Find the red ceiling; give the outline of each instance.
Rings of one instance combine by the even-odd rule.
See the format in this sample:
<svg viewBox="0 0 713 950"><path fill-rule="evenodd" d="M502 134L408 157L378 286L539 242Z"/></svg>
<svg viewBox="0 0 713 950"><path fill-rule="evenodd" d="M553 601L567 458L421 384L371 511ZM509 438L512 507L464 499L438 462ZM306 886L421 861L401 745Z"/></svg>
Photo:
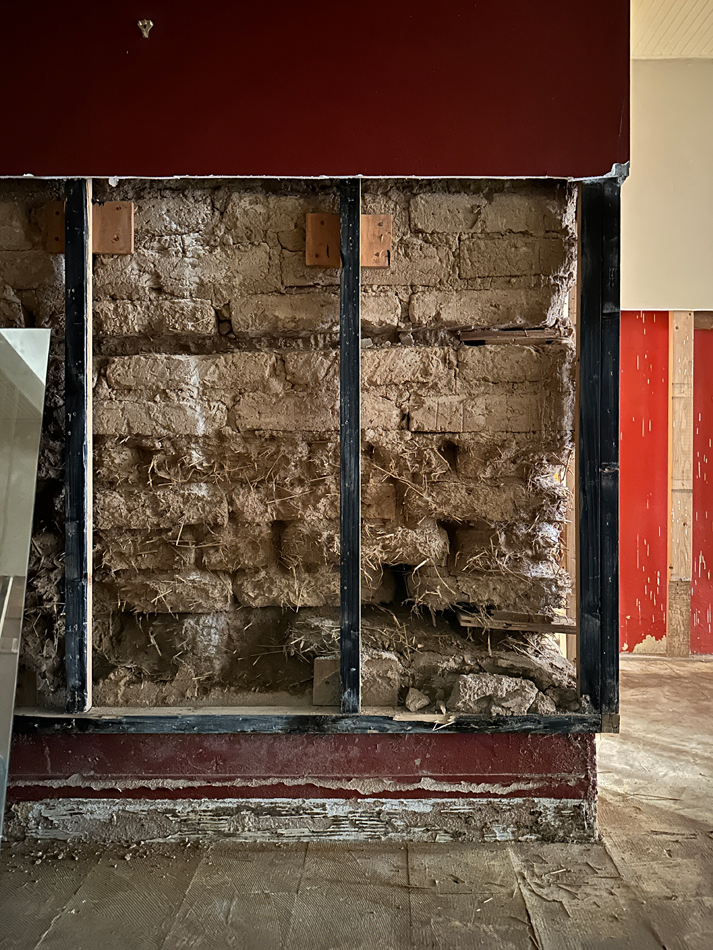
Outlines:
<svg viewBox="0 0 713 950"><path fill-rule="evenodd" d="M249 3L236 0L90 0L27 0L4 11L0 77L3 93L0 175L85 176L380 176L600 176L628 158L629 82L629 0L451 0L439 3L416 0L271 2ZM146 41L136 25L139 18L151 18L155 25Z"/></svg>

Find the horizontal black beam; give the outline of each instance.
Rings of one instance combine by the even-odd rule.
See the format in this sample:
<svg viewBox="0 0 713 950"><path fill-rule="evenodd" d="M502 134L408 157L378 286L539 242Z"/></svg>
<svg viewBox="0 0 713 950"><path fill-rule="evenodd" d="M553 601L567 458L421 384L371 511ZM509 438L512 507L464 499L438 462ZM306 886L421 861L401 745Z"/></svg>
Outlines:
<svg viewBox="0 0 713 950"><path fill-rule="evenodd" d="M558 716L541 716L535 715L496 717L482 716L459 716L451 720L426 719L402 720L389 716L367 715L344 716L337 714L251 715L235 713L158 714L154 711L129 715L106 715L95 709L92 713L81 715L33 715L15 712L14 731L18 734L86 733L91 734L231 734L235 733L292 734L312 733L329 734L383 733L387 734L478 733L528 733L553 734L593 733L601 730L601 716L589 714L569 714Z"/></svg>

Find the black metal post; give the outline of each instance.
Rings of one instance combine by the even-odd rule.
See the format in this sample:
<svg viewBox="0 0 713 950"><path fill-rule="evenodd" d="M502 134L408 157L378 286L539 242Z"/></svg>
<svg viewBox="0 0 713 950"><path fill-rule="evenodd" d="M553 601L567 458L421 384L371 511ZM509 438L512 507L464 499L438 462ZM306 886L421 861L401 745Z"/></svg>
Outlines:
<svg viewBox="0 0 713 950"><path fill-rule="evenodd" d="M617 726L611 719L619 711L619 453L620 315L620 230L621 210L620 195L621 183L616 179L608 179L602 185L604 214L602 296L600 445L601 449L600 465L601 597L602 641L601 648L601 708L605 732Z"/></svg>
<svg viewBox="0 0 713 950"><path fill-rule="evenodd" d="M361 356L360 327L360 247L361 183L359 179L343 179L340 185L341 272L340 303L340 545L341 552L340 575L340 668L342 693L341 712L355 714L360 712L361 698L360 642L361 632L361 453L360 434Z"/></svg>
<svg viewBox="0 0 713 950"><path fill-rule="evenodd" d="M91 707L91 426L89 411L91 391L91 179L67 180L65 218L65 363L66 481L65 604L65 660L67 684L67 708L69 712L84 712Z"/></svg>
<svg viewBox="0 0 713 950"><path fill-rule="evenodd" d="M579 682L581 694L589 697L595 711L602 714L605 728L614 728L616 724L612 718L618 711L618 543L619 465L620 205L620 183L616 178L583 183L581 193L581 228L579 412L579 571L580 599Z"/></svg>

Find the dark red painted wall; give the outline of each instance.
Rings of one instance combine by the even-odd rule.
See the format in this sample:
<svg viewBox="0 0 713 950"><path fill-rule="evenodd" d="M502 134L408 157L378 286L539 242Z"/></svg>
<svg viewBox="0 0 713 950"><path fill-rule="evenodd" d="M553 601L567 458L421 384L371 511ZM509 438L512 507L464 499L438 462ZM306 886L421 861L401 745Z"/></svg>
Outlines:
<svg viewBox="0 0 713 950"><path fill-rule="evenodd" d="M426 0L363 0L358 4L317 0L302 4L280 0L253 4L212 0L196 3L185 0L26 0L3 9L0 77L3 99L0 175L169 177L174 175L343 176L600 176L628 158L629 0L454 0L440 5ZM136 22L149 17L156 23L147 41L141 37Z"/></svg>
<svg viewBox="0 0 713 950"><path fill-rule="evenodd" d="M666 634L668 562L668 311L623 311L621 323L620 458L620 649L629 653L648 636L660 641Z"/></svg>
<svg viewBox="0 0 713 950"><path fill-rule="evenodd" d="M713 654L713 514L713 330L697 329L694 333L694 408L693 463L692 600L691 609L691 652L699 654Z"/></svg>
<svg viewBox="0 0 713 950"><path fill-rule="evenodd" d="M368 734L351 736L281 735L126 735L14 736L11 755L8 800L12 802L53 797L263 797L356 798L550 797L566 799L593 799L596 791L595 744L594 735L546 736L510 734L496 735L377 736ZM380 783L369 790L370 779ZM467 783L473 787L465 789L458 783Z"/></svg>

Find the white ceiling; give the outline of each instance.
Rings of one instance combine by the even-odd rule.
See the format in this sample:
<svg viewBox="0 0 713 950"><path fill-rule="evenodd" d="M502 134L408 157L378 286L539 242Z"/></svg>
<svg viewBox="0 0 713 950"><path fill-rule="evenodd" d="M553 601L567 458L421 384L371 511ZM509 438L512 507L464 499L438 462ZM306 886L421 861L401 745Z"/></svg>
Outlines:
<svg viewBox="0 0 713 950"><path fill-rule="evenodd" d="M632 59L691 58L713 58L713 0L632 0L631 47Z"/></svg>

